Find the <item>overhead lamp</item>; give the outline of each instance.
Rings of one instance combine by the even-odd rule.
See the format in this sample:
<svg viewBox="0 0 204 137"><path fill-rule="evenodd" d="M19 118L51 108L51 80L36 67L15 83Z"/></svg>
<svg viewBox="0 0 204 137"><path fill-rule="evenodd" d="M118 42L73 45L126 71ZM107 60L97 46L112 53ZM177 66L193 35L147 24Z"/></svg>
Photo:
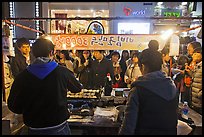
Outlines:
<svg viewBox="0 0 204 137"><path fill-rule="evenodd" d="M164 40L169 38L173 33L173 31L174 30L170 29L168 30L161 35L162 39L164 39Z"/></svg>

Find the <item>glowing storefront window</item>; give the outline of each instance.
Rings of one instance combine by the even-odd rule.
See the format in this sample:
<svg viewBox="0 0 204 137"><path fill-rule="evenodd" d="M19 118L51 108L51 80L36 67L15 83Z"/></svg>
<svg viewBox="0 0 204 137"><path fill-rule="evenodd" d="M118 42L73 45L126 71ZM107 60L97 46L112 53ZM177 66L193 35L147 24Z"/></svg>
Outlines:
<svg viewBox="0 0 204 137"><path fill-rule="evenodd" d="M118 34L149 34L150 32L150 23L118 23Z"/></svg>

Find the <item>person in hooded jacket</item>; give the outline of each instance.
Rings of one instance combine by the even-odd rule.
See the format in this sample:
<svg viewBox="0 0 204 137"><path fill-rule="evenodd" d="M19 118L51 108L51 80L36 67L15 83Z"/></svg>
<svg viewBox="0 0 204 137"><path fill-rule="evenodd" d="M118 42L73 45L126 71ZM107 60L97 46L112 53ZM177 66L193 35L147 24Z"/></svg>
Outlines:
<svg viewBox="0 0 204 137"><path fill-rule="evenodd" d="M17 75L12 85L9 97L8 98L8 108L13 112L17 114L22 114L24 123L28 128L28 134L33 135L70 135L70 130L67 121L70 115L67 106L67 91L70 91L74 93L80 92L83 87L81 83L76 79L73 73L64 66L59 65L54 61L52 60L54 56L54 46L52 42L42 37L42 38L37 39L33 45L32 52L37 59L23 71Z"/></svg>
<svg viewBox="0 0 204 137"><path fill-rule="evenodd" d="M119 130L119 135L177 135L177 118L178 98L177 100L178 93L175 85L171 78L165 75L165 72L161 72L162 59L162 55L158 51L149 49L144 49L139 57L139 66L143 75L138 78L138 80L132 83L125 110L125 115L121 126Z"/></svg>

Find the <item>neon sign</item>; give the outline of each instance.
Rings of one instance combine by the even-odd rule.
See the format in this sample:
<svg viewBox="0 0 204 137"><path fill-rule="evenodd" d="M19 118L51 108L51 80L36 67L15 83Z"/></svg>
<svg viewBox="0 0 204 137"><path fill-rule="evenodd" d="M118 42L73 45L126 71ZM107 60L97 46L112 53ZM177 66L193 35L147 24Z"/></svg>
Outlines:
<svg viewBox="0 0 204 137"><path fill-rule="evenodd" d="M165 12L163 13L165 17L180 17L180 12Z"/></svg>
<svg viewBox="0 0 204 137"><path fill-rule="evenodd" d="M128 16L132 14L134 16L141 15L145 15L145 10L139 10L133 11L131 8L125 7L123 8L123 12L124 12L126 16Z"/></svg>
<svg viewBox="0 0 204 137"><path fill-rule="evenodd" d="M167 17L180 17L181 15L181 10L177 9L162 9L162 16Z"/></svg>

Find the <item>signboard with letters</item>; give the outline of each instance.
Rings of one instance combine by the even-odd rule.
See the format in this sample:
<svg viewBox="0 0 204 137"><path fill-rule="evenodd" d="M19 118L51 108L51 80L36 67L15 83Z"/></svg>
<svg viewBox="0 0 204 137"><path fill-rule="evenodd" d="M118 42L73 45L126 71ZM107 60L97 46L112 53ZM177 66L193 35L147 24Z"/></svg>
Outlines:
<svg viewBox="0 0 204 137"><path fill-rule="evenodd" d="M166 17L181 17L182 15L182 11L179 9L162 9L161 14L161 16Z"/></svg>
<svg viewBox="0 0 204 137"><path fill-rule="evenodd" d="M56 46L56 50L70 50L74 49L81 50L142 50L148 47L148 44L150 40L156 40L158 41L160 46L159 49L163 48L166 42L167 41L163 39L162 40L161 35L153 34L152 35L146 34L100 34L87 34L77 35L63 34L57 35L59 34L52 34L48 35L50 36L53 42Z"/></svg>

